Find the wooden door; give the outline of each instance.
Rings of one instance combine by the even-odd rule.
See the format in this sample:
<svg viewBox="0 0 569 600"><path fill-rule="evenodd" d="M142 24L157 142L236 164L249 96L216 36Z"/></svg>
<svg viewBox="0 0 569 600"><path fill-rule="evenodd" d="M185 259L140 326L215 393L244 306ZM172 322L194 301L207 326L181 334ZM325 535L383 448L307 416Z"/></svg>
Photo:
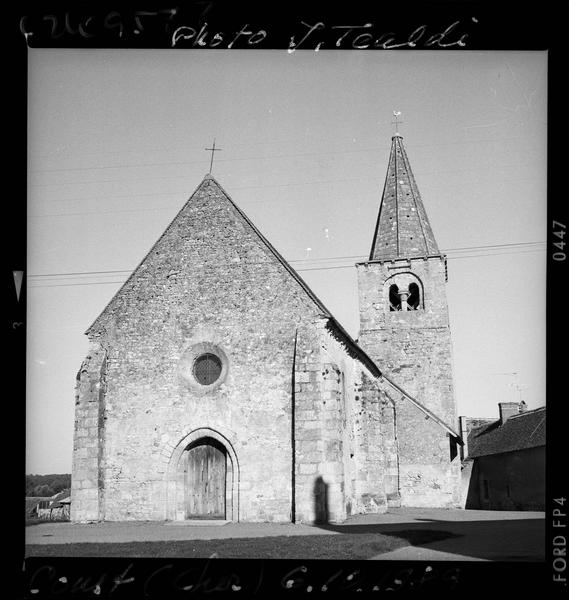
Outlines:
<svg viewBox="0 0 569 600"><path fill-rule="evenodd" d="M225 519L225 511L226 454L221 448L209 443L203 443L192 448L187 452L188 458L186 473L186 519Z"/></svg>

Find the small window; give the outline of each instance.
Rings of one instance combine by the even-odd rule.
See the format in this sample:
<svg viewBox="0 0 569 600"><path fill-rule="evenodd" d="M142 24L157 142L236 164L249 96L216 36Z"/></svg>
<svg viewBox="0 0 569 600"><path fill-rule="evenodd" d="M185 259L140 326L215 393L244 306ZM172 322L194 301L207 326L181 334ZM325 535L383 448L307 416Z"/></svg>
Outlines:
<svg viewBox="0 0 569 600"><path fill-rule="evenodd" d="M489 482L488 480L483 480L483 499L485 500L489 500L489 493L490 489Z"/></svg>
<svg viewBox="0 0 569 600"><path fill-rule="evenodd" d="M506 485L506 494L508 498L511 498L511 487L509 483L507 484Z"/></svg>
<svg viewBox="0 0 569 600"><path fill-rule="evenodd" d="M193 374L197 381L202 385L211 385L219 378L222 370L222 363L219 357L211 353L205 353L196 358L193 368Z"/></svg>

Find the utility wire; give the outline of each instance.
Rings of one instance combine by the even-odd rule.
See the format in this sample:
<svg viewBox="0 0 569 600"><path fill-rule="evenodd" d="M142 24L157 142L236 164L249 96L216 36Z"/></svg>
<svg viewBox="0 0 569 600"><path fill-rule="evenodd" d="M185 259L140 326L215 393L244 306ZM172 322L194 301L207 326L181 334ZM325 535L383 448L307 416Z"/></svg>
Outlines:
<svg viewBox="0 0 569 600"><path fill-rule="evenodd" d="M152 163L124 164L89 167L79 167L55 169L41 169L28 171L32 173L59 172L93 170L127 168L139 168L155 166L173 166L199 164L205 163L203 159L202 160L158 162ZM269 160L274 159L304 157L325 155L346 154L361 152L376 152L380 150L379 148L364 148L362 149L356 149L340 151L317 152L269 155L246 157L241 157L220 159L216 159L216 162L229 162L253 160Z"/></svg>
<svg viewBox="0 0 569 600"><path fill-rule="evenodd" d="M49 172L55 172L112 168L127 167L137 167L150 166L199 164L204 160L196 160L196 161L144 163L109 166L85 167L74 167L66 169L43 169L31 170L30 173ZM294 156L306 156L328 154L340 154L356 152L382 152L386 149L383 147L374 147L370 149L355 149L343 151L316 152L312 153L276 155L260 157L263 158L276 158ZM452 145L487 143L495 142L496 138L489 138L478 140L461 140L453 142L437 143L417 144L413 143L413 148L434 147L445 147ZM243 147L249 148L253 145L271 145L298 144L298 138L293 139L267 142L233 143L230 148ZM130 151L118 150L93 153L74 153L73 158L85 156L107 156L110 154L128 154L140 152L139 150ZM522 138L518 136L509 138L501 138L500 142L514 141ZM39 158L51 158L54 154L43 154L33 157L35 161ZM241 160L239 159L223 159L224 161L231 160ZM349 139L345 143L352 143Z"/></svg>
<svg viewBox="0 0 569 600"><path fill-rule="evenodd" d="M164 206L149 208L123 209L104 211L85 211L66 213L28 214L28 218L47 218L92 215L147 212L158 211L168 211L175 210L180 208L180 203L175 206ZM244 186L233 188L234 190L257 189L284 188L297 186L318 185L332 185L338 183L348 183L375 180L375 178L358 177L354 178L331 180L321 180L293 183L251 186ZM171 192L167 193L159 192L152 193L112 195L106 196L93 196L82 198L74 198L55 200L51 202L71 202L78 201L117 198L137 198L145 196L182 196L185 192ZM268 200L265 198L258 200L248 200L244 201L245 205L264 203L269 203L275 201L282 202L282 199ZM502 182L513 181L530 181L538 179L537 177L525 177L527 178L503 179L505 178L493 180ZM459 184L464 186L464 181ZM169 179L165 177L163 179Z"/></svg>
<svg viewBox="0 0 569 600"><path fill-rule="evenodd" d="M86 282L64 283L44 283L45 278L50 278L60 279L63 277L75 278L80 277L99 277L123 275L125 277L129 276L134 270L111 270L107 271L98 271L66 273L41 274L29 275L28 279L44 278L34 282L28 287L62 287L84 285L117 284L124 284L124 279L117 281L102 281ZM452 257L448 257L449 260L488 257L496 255L517 254L524 254L544 250L544 248L528 248L512 249L504 251L499 251L504 248L515 246L514 244L503 244L496 247L489 246L473 247L474 248L487 249L488 253L475 253ZM297 272L335 270L339 269L354 268L353 264L345 265L321 266L314 266L300 267L296 268ZM365 259L365 255L356 257L334 257L326 259L299 259L287 261L291 263L308 263L325 260L340 259L352 259L354 258ZM224 263L228 266L235 266L235 263ZM533 243L524 243L519 246ZM539 242L535 242L532 244L539 244Z"/></svg>
<svg viewBox="0 0 569 600"><path fill-rule="evenodd" d="M51 186L80 185L97 185L105 183L125 183L131 181L145 181L171 179L187 179L189 175L170 175L166 176L138 177L135 179L131 178L69 182L29 183L30 187L39 188ZM421 171L415 173L418 178L434 174L438 175L465 172L483 171L484 167L479 166L460 169L428 171ZM294 186L317 183L334 183L339 180L327 180L329 181L307 182L297 182L285 184L254 186L233 187L232 190L261 188L282 187ZM497 171L510 168L522 168L531 166L533 163L522 164L500 165L496 167ZM236 160L259 160L264 157L250 157L252 158L223 159L227 161ZM371 180L377 178L373 177L365 178L362 177L349 180L350 181ZM300 157L305 156L299 154L294 157ZM508 181L508 179L502 179L499 181ZM189 162L180 164L193 164ZM223 162L220 158L219 162Z"/></svg>
<svg viewBox="0 0 569 600"><path fill-rule="evenodd" d="M487 245L450 248L441 250L442 253L456 252L460 251L489 249L511 247L519 247L535 245L542 245L546 243L545 241L538 241L534 242L528 242L510 243ZM77 272L56 273L42 274L31 274L27 277L44 277L67 276L84 275L105 274L124 273L131 272L131 270L124 269L122 270L83 271ZM314 262L336 260L361 259L365 259L367 255L346 255L342 256L338 256L309 259L292 259L286 262L292 263L304 262Z"/></svg>

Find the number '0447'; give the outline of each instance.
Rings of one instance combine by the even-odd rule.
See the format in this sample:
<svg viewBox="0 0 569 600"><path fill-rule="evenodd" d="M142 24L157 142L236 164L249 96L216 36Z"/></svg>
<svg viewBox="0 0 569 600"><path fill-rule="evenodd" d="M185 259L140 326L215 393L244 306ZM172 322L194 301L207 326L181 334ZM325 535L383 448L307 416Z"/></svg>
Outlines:
<svg viewBox="0 0 569 600"><path fill-rule="evenodd" d="M559 250L554 251L552 256L553 260L558 261L564 261L566 258L566 253L564 249L566 244L564 239L566 232L566 225L563 223L557 221L553 221L553 236L559 238L559 241L554 241L553 246Z"/></svg>

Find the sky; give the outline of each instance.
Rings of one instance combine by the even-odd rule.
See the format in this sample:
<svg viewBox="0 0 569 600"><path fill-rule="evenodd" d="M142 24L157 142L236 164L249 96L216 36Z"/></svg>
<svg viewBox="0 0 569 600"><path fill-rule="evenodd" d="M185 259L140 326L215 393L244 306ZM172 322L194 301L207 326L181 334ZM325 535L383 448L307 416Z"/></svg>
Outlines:
<svg viewBox="0 0 569 600"><path fill-rule="evenodd" d="M404 51L154 50L28 49L28 226L27 280L26 473L71 473L75 376L89 348L84 333L176 215L209 170L212 141L217 145L212 173L234 201L297 271L354 339L358 337L357 262L368 258L378 212L394 127L393 111L401 111L398 125L438 246L448 257L447 294L453 346L453 373L458 415L498 418L497 402L524 400L530 410L545 405L545 300L547 60L546 52Z"/></svg>

